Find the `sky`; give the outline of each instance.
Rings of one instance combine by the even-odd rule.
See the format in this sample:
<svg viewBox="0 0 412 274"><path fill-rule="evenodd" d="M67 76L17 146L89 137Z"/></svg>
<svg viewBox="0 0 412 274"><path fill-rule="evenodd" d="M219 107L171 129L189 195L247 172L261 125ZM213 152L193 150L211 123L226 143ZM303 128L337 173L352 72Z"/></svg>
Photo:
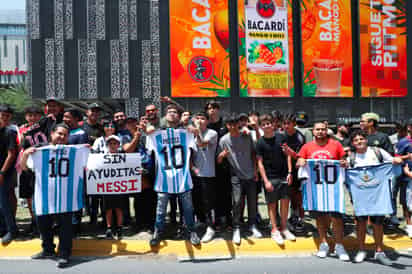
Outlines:
<svg viewBox="0 0 412 274"><path fill-rule="evenodd" d="M0 10L17 9L25 9L25 6L26 0L0 0Z"/></svg>

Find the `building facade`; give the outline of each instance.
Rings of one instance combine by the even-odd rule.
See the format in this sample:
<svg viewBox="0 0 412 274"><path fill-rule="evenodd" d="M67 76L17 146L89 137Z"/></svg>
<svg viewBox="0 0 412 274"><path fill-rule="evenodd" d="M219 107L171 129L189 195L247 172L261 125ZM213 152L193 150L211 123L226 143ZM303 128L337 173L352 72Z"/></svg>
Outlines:
<svg viewBox="0 0 412 274"><path fill-rule="evenodd" d="M138 115L145 104L153 102L158 105L160 96L172 96L172 86L171 79L174 72L171 68L176 61L171 54L171 11L175 12L177 0L27 0L27 18L29 49L28 87L33 97L43 99L51 96L74 101L97 100L105 101L115 99L124 103L129 114ZM325 119L332 121L339 119L357 119L362 112L373 111L379 113L387 122L412 116L412 71L408 70L407 85L409 92L403 97L364 97L361 92L361 65L360 58L361 46L360 35L368 29L359 24L359 14L363 0L344 0L346 7L352 11L350 15L350 25L353 35L351 42L353 49L353 82L350 87L353 96L345 98L328 98L306 97L303 90L305 85L304 78L306 73L303 67L302 32L307 31L299 27L303 19L301 1L286 1L292 8L289 14L294 27L290 34L294 42L289 46L289 50L293 50L294 57L292 63L294 95L283 98L265 98L245 97L241 95L238 37L239 0L193 1L187 0L187 6L183 5L177 8L186 9L195 2L206 7L213 2L227 6L228 26L227 48L230 71L230 96L218 99L223 105L225 112L236 112L254 109L263 112L275 110L286 112L305 110L312 120ZM200 109L208 99L200 96L195 98L176 98L180 103L194 111ZM412 19L405 22L408 35L412 33ZM210 11L197 14L197 19L203 20ZM406 48L401 50L411 52L412 44L408 43ZM405 12L409 12L410 1L406 1ZM393 74L393 79L406 72L402 71ZM408 64L412 61L408 53Z"/></svg>
<svg viewBox="0 0 412 274"><path fill-rule="evenodd" d="M27 38L25 14L25 10L0 10L0 85L7 85L24 84L27 74L27 69L28 65L27 58Z"/></svg>

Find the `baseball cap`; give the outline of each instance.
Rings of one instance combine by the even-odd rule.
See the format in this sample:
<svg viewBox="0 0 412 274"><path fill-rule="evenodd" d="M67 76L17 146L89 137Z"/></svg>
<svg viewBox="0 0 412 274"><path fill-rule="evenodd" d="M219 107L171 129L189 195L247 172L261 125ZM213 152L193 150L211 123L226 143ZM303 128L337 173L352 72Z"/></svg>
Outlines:
<svg viewBox="0 0 412 274"><path fill-rule="evenodd" d="M371 112L367 113L363 113L361 117L362 121L363 119L368 120L372 120L379 121L379 117L380 118L378 114Z"/></svg>
<svg viewBox="0 0 412 274"><path fill-rule="evenodd" d="M89 110L97 108L98 109L102 110L102 107L97 103L93 103L89 105L88 104L88 108Z"/></svg>
<svg viewBox="0 0 412 274"><path fill-rule="evenodd" d="M296 122L299 123L307 123L308 119L308 116L306 112L302 111L298 111L297 113L296 111Z"/></svg>
<svg viewBox="0 0 412 274"><path fill-rule="evenodd" d="M43 114L43 112L39 107L35 106L29 106L25 108L24 107L24 112L25 114L32 113Z"/></svg>
<svg viewBox="0 0 412 274"><path fill-rule="evenodd" d="M46 103L53 101L59 103L61 103L61 101L55 97L49 97L46 99Z"/></svg>
<svg viewBox="0 0 412 274"><path fill-rule="evenodd" d="M7 104L3 104L1 105L0 106L0 112L8 113L13 114L14 112L13 108L9 105Z"/></svg>
<svg viewBox="0 0 412 274"><path fill-rule="evenodd" d="M129 117L126 119L126 123L129 122L138 122L139 120L135 117Z"/></svg>
<svg viewBox="0 0 412 274"><path fill-rule="evenodd" d="M240 113L238 116L238 120L248 119L248 115L245 113Z"/></svg>
<svg viewBox="0 0 412 274"><path fill-rule="evenodd" d="M114 135L111 135L107 137L106 140L107 144L110 140L115 140L120 143L120 138L118 136Z"/></svg>

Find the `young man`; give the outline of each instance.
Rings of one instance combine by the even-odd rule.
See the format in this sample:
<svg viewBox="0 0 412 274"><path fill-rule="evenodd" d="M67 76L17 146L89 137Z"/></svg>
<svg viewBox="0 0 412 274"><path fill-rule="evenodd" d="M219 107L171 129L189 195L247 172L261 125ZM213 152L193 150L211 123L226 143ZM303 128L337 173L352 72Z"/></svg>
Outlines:
<svg viewBox="0 0 412 274"><path fill-rule="evenodd" d="M40 129L41 127L43 132L46 136L50 136L51 130L55 125L61 123L63 120L64 109L64 105L57 99L53 97L46 99L46 107L45 105L46 113L46 117L45 117L39 121Z"/></svg>
<svg viewBox="0 0 412 274"><path fill-rule="evenodd" d="M205 218L207 229L201 241L204 243L211 241L213 239L215 232L212 216L212 212L214 205L216 192L215 171L215 160L218 137L216 131L207 128L209 118L207 114L203 112L200 112L194 115L194 124L198 130L195 132L196 144L194 154L194 163L192 169L194 175L193 178L194 187L193 192L193 200L196 214L201 218Z"/></svg>
<svg viewBox="0 0 412 274"><path fill-rule="evenodd" d="M348 150L350 145L349 134L350 124L342 121L338 121L340 122L337 122L337 133L333 137L343 145L345 149L348 148Z"/></svg>
<svg viewBox="0 0 412 274"><path fill-rule="evenodd" d="M394 164L402 164L402 158L393 157L383 149L379 148L373 148L367 145L367 134L361 131L357 131L352 134L350 139L351 143L355 150L350 157L350 167L361 167L375 165L385 162L391 162ZM359 263L364 261L367 255L365 248L365 239L368 217L373 225L374 232L373 235L376 247L375 258L377 261L384 265L391 265L392 263L386 256L383 249L383 223L385 216L383 215L366 216L355 210L355 214L357 221L357 236L359 243L359 250L355 258L355 262ZM390 201L391 191L389 187L387 187L386 200L384 196L380 196L380 201L374 203L389 204L389 208L392 210ZM369 178L365 181L360 180L356 183L362 183L366 184L371 182L375 178ZM368 200L367 193L363 193L364 196L359 199L365 198L368 204L374 201ZM352 195L354 204L360 202L355 199L359 197ZM392 172L387 179L385 180L391 180L392 176ZM376 177L377 180L383 180L386 178ZM388 184L388 181L381 181L382 184ZM365 210L365 206L363 206L361 210ZM374 192L374 196L379 194ZM365 176L369 176L367 172ZM372 174L374 177L376 174Z"/></svg>
<svg viewBox="0 0 412 274"><path fill-rule="evenodd" d="M301 182L298 178L296 165L297 153L306 142L305 137L300 131L296 130L296 118L293 114L289 114L284 117L282 125L284 133L286 138L285 142L289 148L293 150L293 155L290 155L292 159L292 182L289 188L289 194L291 201L291 207L293 211L291 215L290 222L292 226L295 233L304 233L304 225L303 221L304 213L302 202Z"/></svg>
<svg viewBox="0 0 412 274"><path fill-rule="evenodd" d="M38 138L33 138L29 135L24 135L30 130L40 121L42 114L41 109L35 106L31 106L24 109L26 124L19 127L19 134L20 144L22 145L22 149L20 152L20 157L22 154L24 149L34 145L38 142L43 142L47 143L47 139L42 132L38 134L42 134L42 137L36 136ZM31 171L21 171L19 179L19 198L26 199L29 211L32 219L31 224L29 228L29 232L33 232L37 231L37 226L35 222L35 217L32 210L32 200L34 192L34 173ZM16 167L19 166L18 171L20 168L20 163L17 163Z"/></svg>
<svg viewBox="0 0 412 274"><path fill-rule="evenodd" d="M190 111L184 111L182 114L181 121L181 125L186 128L190 123L191 115L192 115Z"/></svg>
<svg viewBox="0 0 412 274"><path fill-rule="evenodd" d="M244 135L240 133L239 126L239 119L234 114L225 120L225 124L229 132L220 139L219 144L219 153L216 161L220 164L225 159L227 159L229 163L232 188L233 206L233 224L234 228L233 237L233 242L239 245L241 242L241 238L240 229L242 213L242 200L246 194L248 209L248 218L249 228L254 237L258 238L262 237L261 232L257 229L256 224L257 200L256 191L257 170L256 167L256 158L255 151L252 139L249 135Z"/></svg>
<svg viewBox="0 0 412 274"><path fill-rule="evenodd" d="M156 176L154 188L158 196L157 200L156 219L154 231L150 244L152 246L157 246L160 242L164 230L165 218L167 210L167 206L170 194L176 194L182 205L183 213L185 224L190 234L190 240L193 245L200 245L200 240L194 229L193 207L192 200L192 181L189 170L191 152L194 147L194 136L185 129L179 128L180 118L180 113L176 105L169 105L166 109L166 120L168 128L156 131L147 137L147 149L155 154L156 168Z"/></svg>
<svg viewBox="0 0 412 274"><path fill-rule="evenodd" d="M322 122L316 122L314 125L313 132L314 140L304 145L299 152L298 157L297 166L304 167L307 159L339 160L341 160L341 164L344 165L347 163L343 160L345 153L343 147L339 142L333 139L328 137L326 124ZM317 227L320 239L320 243L319 250L317 254L318 258L325 258L329 252L329 246L327 242L326 232L329 226L329 220L331 216L333 227L336 245L335 246L335 251L341 261L349 261L349 257L343 245L343 225L342 214L334 212L325 213L317 211L313 211L312 214L316 219Z"/></svg>
<svg viewBox="0 0 412 274"><path fill-rule="evenodd" d="M32 259L47 259L55 257L55 246L53 242L53 231L52 227L55 219L59 224L59 245L58 249L59 257L57 263L59 268L68 266L70 255L71 255L73 234L72 225L72 219L73 211L82 206L80 195L76 197L66 188L66 193L63 189L57 188L47 188L47 186L55 185L55 181L59 181L61 185L70 185L74 189L82 187L83 181L83 169L87 163L88 148L74 148L66 149L59 145L68 145L69 131L68 125L63 124L57 124L52 129L50 139L50 144L55 149L44 150L38 155L32 154L36 151L36 147L30 147L24 151L21 161L21 165L24 170L31 169L36 171L37 185L44 185L46 189L42 187L35 187L35 205L34 209L36 213L37 222L42 242L42 251L32 256ZM51 195L47 195L50 191L54 191ZM73 199L71 204L69 201L70 197ZM49 200L49 196L54 198Z"/></svg>
<svg viewBox="0 0 412 274"><path fill-rule="evenodd" d="M215 160L216 178L216 182L219 182L219 190L216 194L215 205L215 211L216 223L217 227L222 226L231 225L232 221L232 216L231 212L232 208L232 189L230 181L229 166L228 162L224 160L220 165ZM223 123L223 120L220 114L220 105L216 100L211 100L206 103L204 110L209 117L209 122L207 127L217 132L218 136L218 141L227 133L227 129Z"/></svg>
<svg viewBox="0 0 412 274"><path fill-rule="evenodd" d="M292 163L291 156L286 156L282 148L285 141L285 136L279 133L275 134L273 124L273 117L270 115L262 115L260 118L260 124L264 133L263 137L258 140L256 148L256 152L259 171L264 183L266 200L268 207L269 215L272 226L271 237L278 245L284 245L284 238L292 241L296 240L295 236L287 229L287 221L289 205L288 185L291 185L293 177L292 172ZM276 218L278 203L280 200L281 218L281 222L280 231L277 229Z"/></svg>
<svg viewBox="0 0 412 274"><path fill-rule="evenodd" d="M15 171L14 166L17 155L17 146L16 142L17 138L17 132L8 127L9 116L12 112L12 109L6 105L0 105L0 213L1 211L0 217L2 220L0 229L0 233L2 236L2 245L8 245L17 235L17 227L15 222L14 211L13 213L14 204L11 200L11 192L14 191Z"/></svg>
<svg viewBox="0 0 412 274"><path fill-rule="evenodd" d="M365 131L368 135L368 145L371 146L379 147L383 149L392 155L394 154L393 147L387 134L379 131L378 130L379 115L375 113L365 113L361 115L360 125L360 129Z"/></svg>

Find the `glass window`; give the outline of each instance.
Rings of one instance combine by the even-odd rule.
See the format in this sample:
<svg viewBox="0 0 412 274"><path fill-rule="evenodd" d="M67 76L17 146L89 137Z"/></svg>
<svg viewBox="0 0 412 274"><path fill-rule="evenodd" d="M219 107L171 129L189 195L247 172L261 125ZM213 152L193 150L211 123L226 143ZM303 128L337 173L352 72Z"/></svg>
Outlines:
<svg viewBox="0 0 412 274"><path fill-rule="evenodd" d="M7 36L3 36L3 41L4 53L4 57L7 57Z"/></svg>

